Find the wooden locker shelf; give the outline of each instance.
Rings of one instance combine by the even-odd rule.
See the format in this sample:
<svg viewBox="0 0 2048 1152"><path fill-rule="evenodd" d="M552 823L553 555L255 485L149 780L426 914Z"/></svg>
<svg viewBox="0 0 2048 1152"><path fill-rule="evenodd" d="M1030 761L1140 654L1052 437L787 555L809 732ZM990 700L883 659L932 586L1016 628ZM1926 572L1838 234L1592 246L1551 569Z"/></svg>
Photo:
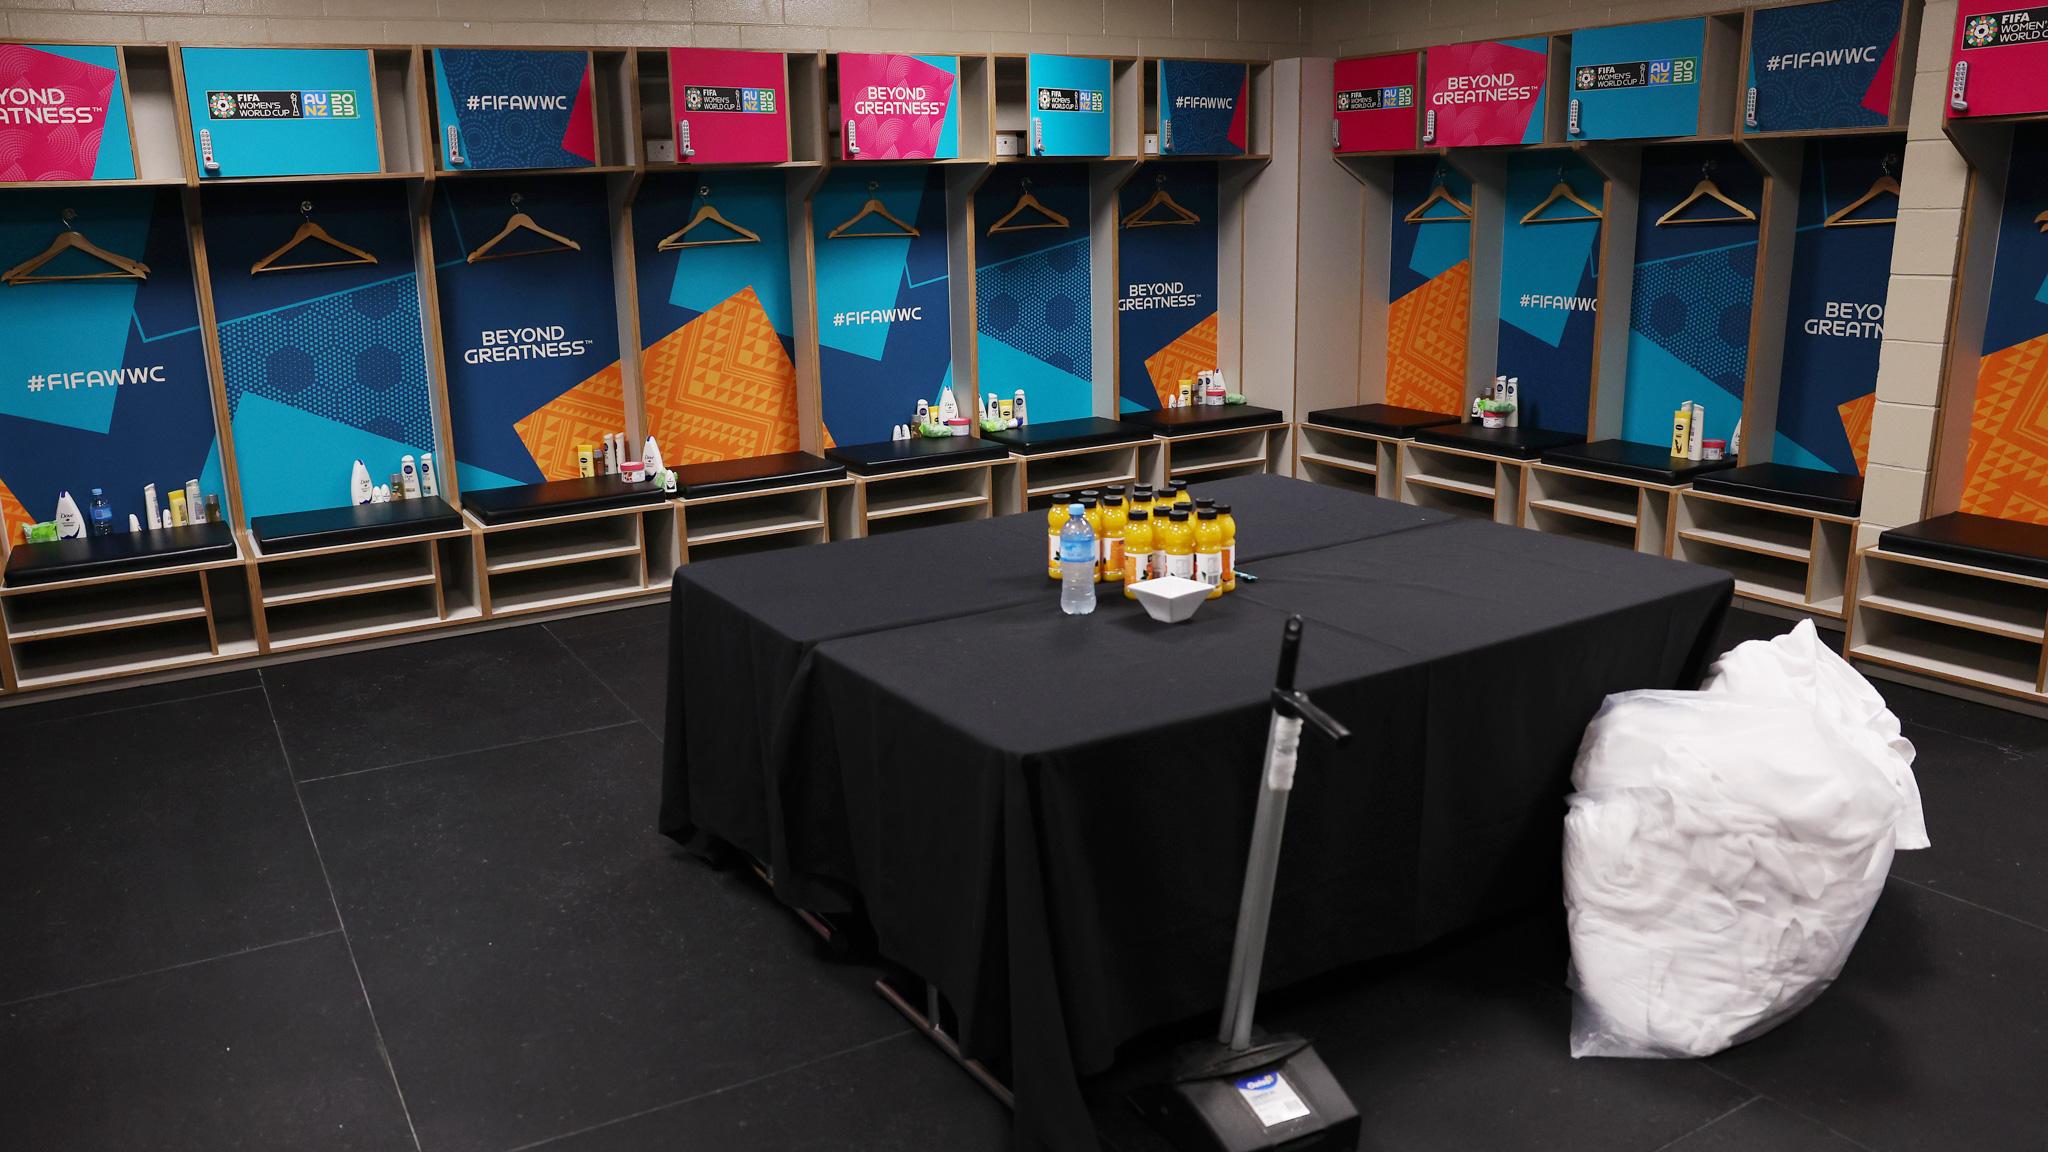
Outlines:
<svg viewBox="0 0 2048 1152"><path fill-rule="evenodd" d="M1641 553L1667 555L1674 500L1683 487L1538 462L1527 465L1521 525L1532 529L1617 544Z"/></svg>
<svg viewBox="0 0 2048 1152"><path fill-rule="evenodd" d="M1859 552L1846 649L1848 657L1888 670L1981 689L2036 704L2048 703L2048 580L1873 548Z"/></svg>
<svg viewBox="0 0 2048 1152"><path fill-rule="evenodd" d="M1845 616L1851 551L1858 521L1847 517L1688 489L1680 492L1671 549L1672 558L1723 568L1737 577L1737 595L1837 620Z"/></svg>

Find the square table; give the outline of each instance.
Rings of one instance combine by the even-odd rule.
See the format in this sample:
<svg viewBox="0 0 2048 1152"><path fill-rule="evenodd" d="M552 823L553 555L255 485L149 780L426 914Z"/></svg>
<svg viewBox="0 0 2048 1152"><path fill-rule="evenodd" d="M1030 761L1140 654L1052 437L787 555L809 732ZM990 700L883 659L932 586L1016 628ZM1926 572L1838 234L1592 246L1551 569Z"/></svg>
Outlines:
<svg viewBox="0 0 2048 1152"><path fill-rule="evenodd" d="M1282 626L1291 613L1308 621L1299 684L1358 735L1342 753L1304 742L1264 977L1269 988L1399 950L1554 894L1570 766L1585 724L1608 693L1694 683L1733 589L1725 573L1581 542L1435 514L1347 492L1263 475L1204 485L1246 522L1245 566L1259 575L1178 626L1158 625L1116 593L1088 617L1063 617L1043 568L1042 520L1022 516L944 527L844 545L765 557L682 569L676 577L664 831L713 834L775 863L778 896L803 908L834 900L866 912L883 955L937 986L959 1013L961 1049L1010 1069L1020 1146L1083 1150L1095 1140L1077 1079L1111 1064L1118 1044L1160 1024L1216 1010L1223 992Z"/></svg>

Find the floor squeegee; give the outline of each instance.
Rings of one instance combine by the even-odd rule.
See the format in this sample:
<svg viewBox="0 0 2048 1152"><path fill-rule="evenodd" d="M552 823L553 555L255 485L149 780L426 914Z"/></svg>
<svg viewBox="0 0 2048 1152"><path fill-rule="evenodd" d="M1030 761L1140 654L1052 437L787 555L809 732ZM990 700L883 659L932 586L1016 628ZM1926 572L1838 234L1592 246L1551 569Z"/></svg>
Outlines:
<svg viewBox="0 0 2048 1152"><path fill-rule="evenodd" d="M1253 1019L1275 890L1281 841L1303 727L1310 724L1337 747L1347 742L1351 733L1294 687L1303 623L1298 615L1287 620L1272 703L1272 714L1222 1016L1216 1039L1186 1046L1177 1053L1170 1081L1139 1088L1131 1102L1182 1152L1355 1152L1361 1124L1356 1109L1305 1037L1255 1032Z"/></svg>

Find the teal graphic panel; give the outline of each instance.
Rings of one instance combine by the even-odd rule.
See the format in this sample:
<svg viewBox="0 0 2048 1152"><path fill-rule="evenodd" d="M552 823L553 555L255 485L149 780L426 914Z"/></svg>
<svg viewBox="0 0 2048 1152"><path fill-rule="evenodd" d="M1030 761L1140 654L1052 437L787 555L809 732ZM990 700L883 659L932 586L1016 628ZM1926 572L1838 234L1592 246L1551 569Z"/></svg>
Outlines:
<svg viewBox="0 0 2048 1152"><path fill-rule="evenodd" d="M1524 154L1509 157L1503 240L1497 373L1518 376L1519 425L1586 435L1597 315L1597 274L1601 220L1563 195L1553 196L1560 184L1598 211L1603 209L1604 184L1596 170L1570 154Z"/></svg>
<svg viewBox="0 0 2048 1152"><path fill-rule="evenodd" d="M1027 61L1026 98L1032 120L1031 150L1034 155L1061 156L1103 156L1111 152L1111 63L1108 59L1032 54Z"/></svg>
<svg viewBox="0 0 2048 1152"><path fill-rule="evenodd" d="M1699 131L1702 56L1705 42L1705 20L1698 18L1637 25L1583 29L1573 34L1571 98L1577 109L1577 129L1572 136L1584 139L1617 139L1691 135Z"/></svg>
<svg viewBox="0 0 2048 1152"><path fill-rule="evenodd" d="M182 52L190 127L203 178L366 173L380 171L376 99L369 52L363 49L241 48L183 48Z"/></svg>
<svg viewBox="0 0 2048 1152"><path fill-rule="evenodd" d="M42 254L61 231L64 211L76 213L70 225L100 247L148 265L148 279L79 280L0 286L7 306L0 309L0 517L10 541L20 541L20 523L51 519L60 492L69 490L82 510L93 487L101 487L112 505L117 530L125 532L128 514L144 514L142 485L154 483L161 496L197 477L205 493L222 495L219 448L180 198L175 189L131 188L16 190L0 204L0 267L12 267ZM108 268L86 255L68 251L38 269L38 275L95 274Z"/></svg>
<svg viewBox="0 0 2048 1152"><path fill-rule="evenodd" d="M952 380L944 170L936 167L899 167L833 171L812 200L821 400L828 439L841 445L886 440L895 425L912 421L917 399L935 402ZM919 232L912 237L873 211L857 221L872 199ZM958 399L964 410L973 411L964 384ZM840 238L829 235L845 224Z"/></svg>
<svg viewBox="0 0 2048 1152"><path fill-rule="evenodd" d="M977 360L983 392L1010 399L1018 389L1026 391L1030 419L1041 422L1095 416L1092 384L1091 251L1088 227L1089 171L1082 165L1041 165L1019 175L1014 168L990 177L976 194L976 280ZM1007 216L1014 231L989 231ZM1044 208L1019 207L1027 193ZM1057 225L1050 213L1066 220Z"/></svg>
<svg viewBox="0 0 2048 1152"><path fill-rule="evenodd" d="M379 481L398 469L400 456L434 451L435 429L422 335L419 286L414 270L411 220L404 189L392 181L342 185L222 186L205 192L209 265L243 504L250 516L347 505L351 462L360 458ZM335 238L370 252L377 263L254 273L251 266L289 239L303 220L315 221ZM310 240L280 264L347 258Z"/></svg>

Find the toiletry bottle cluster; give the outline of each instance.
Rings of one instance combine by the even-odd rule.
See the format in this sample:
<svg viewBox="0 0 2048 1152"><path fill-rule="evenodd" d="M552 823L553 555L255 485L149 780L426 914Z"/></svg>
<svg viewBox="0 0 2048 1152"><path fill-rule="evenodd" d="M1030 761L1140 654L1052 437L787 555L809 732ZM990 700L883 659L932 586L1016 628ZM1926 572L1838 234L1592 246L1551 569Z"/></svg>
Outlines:
<svg viewBox="0 0 2048 1152"><path fill-rule="evenodd" d="M1470 416L1481 421L1483 426L1489 428L1519 428L1519 376L1496 375L1490 394L1483 394L1473 399Z"/></svg>
<svg viewBox="0 0 2048 1152"><path fill-rule="evenodd" d="M1027 423L1025 391L1016 390L1013 399L999 399L994 392L977 401L977 421L970 421L962 413L950 383L944 387L936 405L921 397L917 402L911 422L892 427L891 439L899 441L920 438L939 438L971 435L973 424L977 422L984 431L1021 427Z"/></svg>
<svg viewBox="0 0 2048 1152"><path fill-rule="evenodd" d="M1706 419L1704 406L1692 401L1685 401L1674 413L1670 454L1673 459L1693 461L1716 461L1739 456L1741 431L1739 420L1730 441L1705 436Z"/></svg>
<svg viewBox="0 0 2048 1152"><path fill-rule="evenodd" d="M368 467L359 459L352 463L350 483L351 504L360 505L439 496L439 479L432 453L421 455L417 461L410 453L401 457L399 471L390 474L387 483L374 485Z"/></svg>
<svg viewBox="0 0 2048 1152"><path fill-rule="evenodd" d="M1156 493L1150 484L1128 490L1122 485L1054 495L1047 516L1048 533L1047 574L1052 580L1064 580L1066 563L1061 552L1062 532L1073 515L1071 509L1079 507L1095 542L1093 582L1123 584L1126 598L1137 599L1129 585L1170 575L1209 584L1211 600L1236 589L1236 522L1229 505L1193 496L1185 481L1175 480Z"/></svg>
<svg viewBox="0 0 2048 1152"><path fill-rule="evenodd" d="M1167 397L1164 406L1169 409L1199 406L1224 406L1228 401L1229 394L1223 374L1220 370L1203 369L1199 371L1194 379L1184 378L1180 379L1175 393Z"/></svg>
<svg viewBox="0 0 2048 1152"><path fill-rule="evenodd" d="M156 484L145 485L142 492L143 514L128 514L127 532L136 533L220 521L223 517L218 495L202 495L199 480L191 479L181 488L170 489L167 500L159 501ZM21 526L25 544L115 534L114 508L102 488L91 488L87 509L83 513L69 490L60 492L53 520Z"/></svg>
<svg viewBox="0 0 2048 1152"><path fill-rule="evenodd" d="M629 457L626 433L621 432L607 433L601 444L578 444L578 473L583 478L614 474L630 484L653 480L670 493L677 491L677 481L673 471L665 467L656 438L650 434L645 439L639 460Z"/></svg>

